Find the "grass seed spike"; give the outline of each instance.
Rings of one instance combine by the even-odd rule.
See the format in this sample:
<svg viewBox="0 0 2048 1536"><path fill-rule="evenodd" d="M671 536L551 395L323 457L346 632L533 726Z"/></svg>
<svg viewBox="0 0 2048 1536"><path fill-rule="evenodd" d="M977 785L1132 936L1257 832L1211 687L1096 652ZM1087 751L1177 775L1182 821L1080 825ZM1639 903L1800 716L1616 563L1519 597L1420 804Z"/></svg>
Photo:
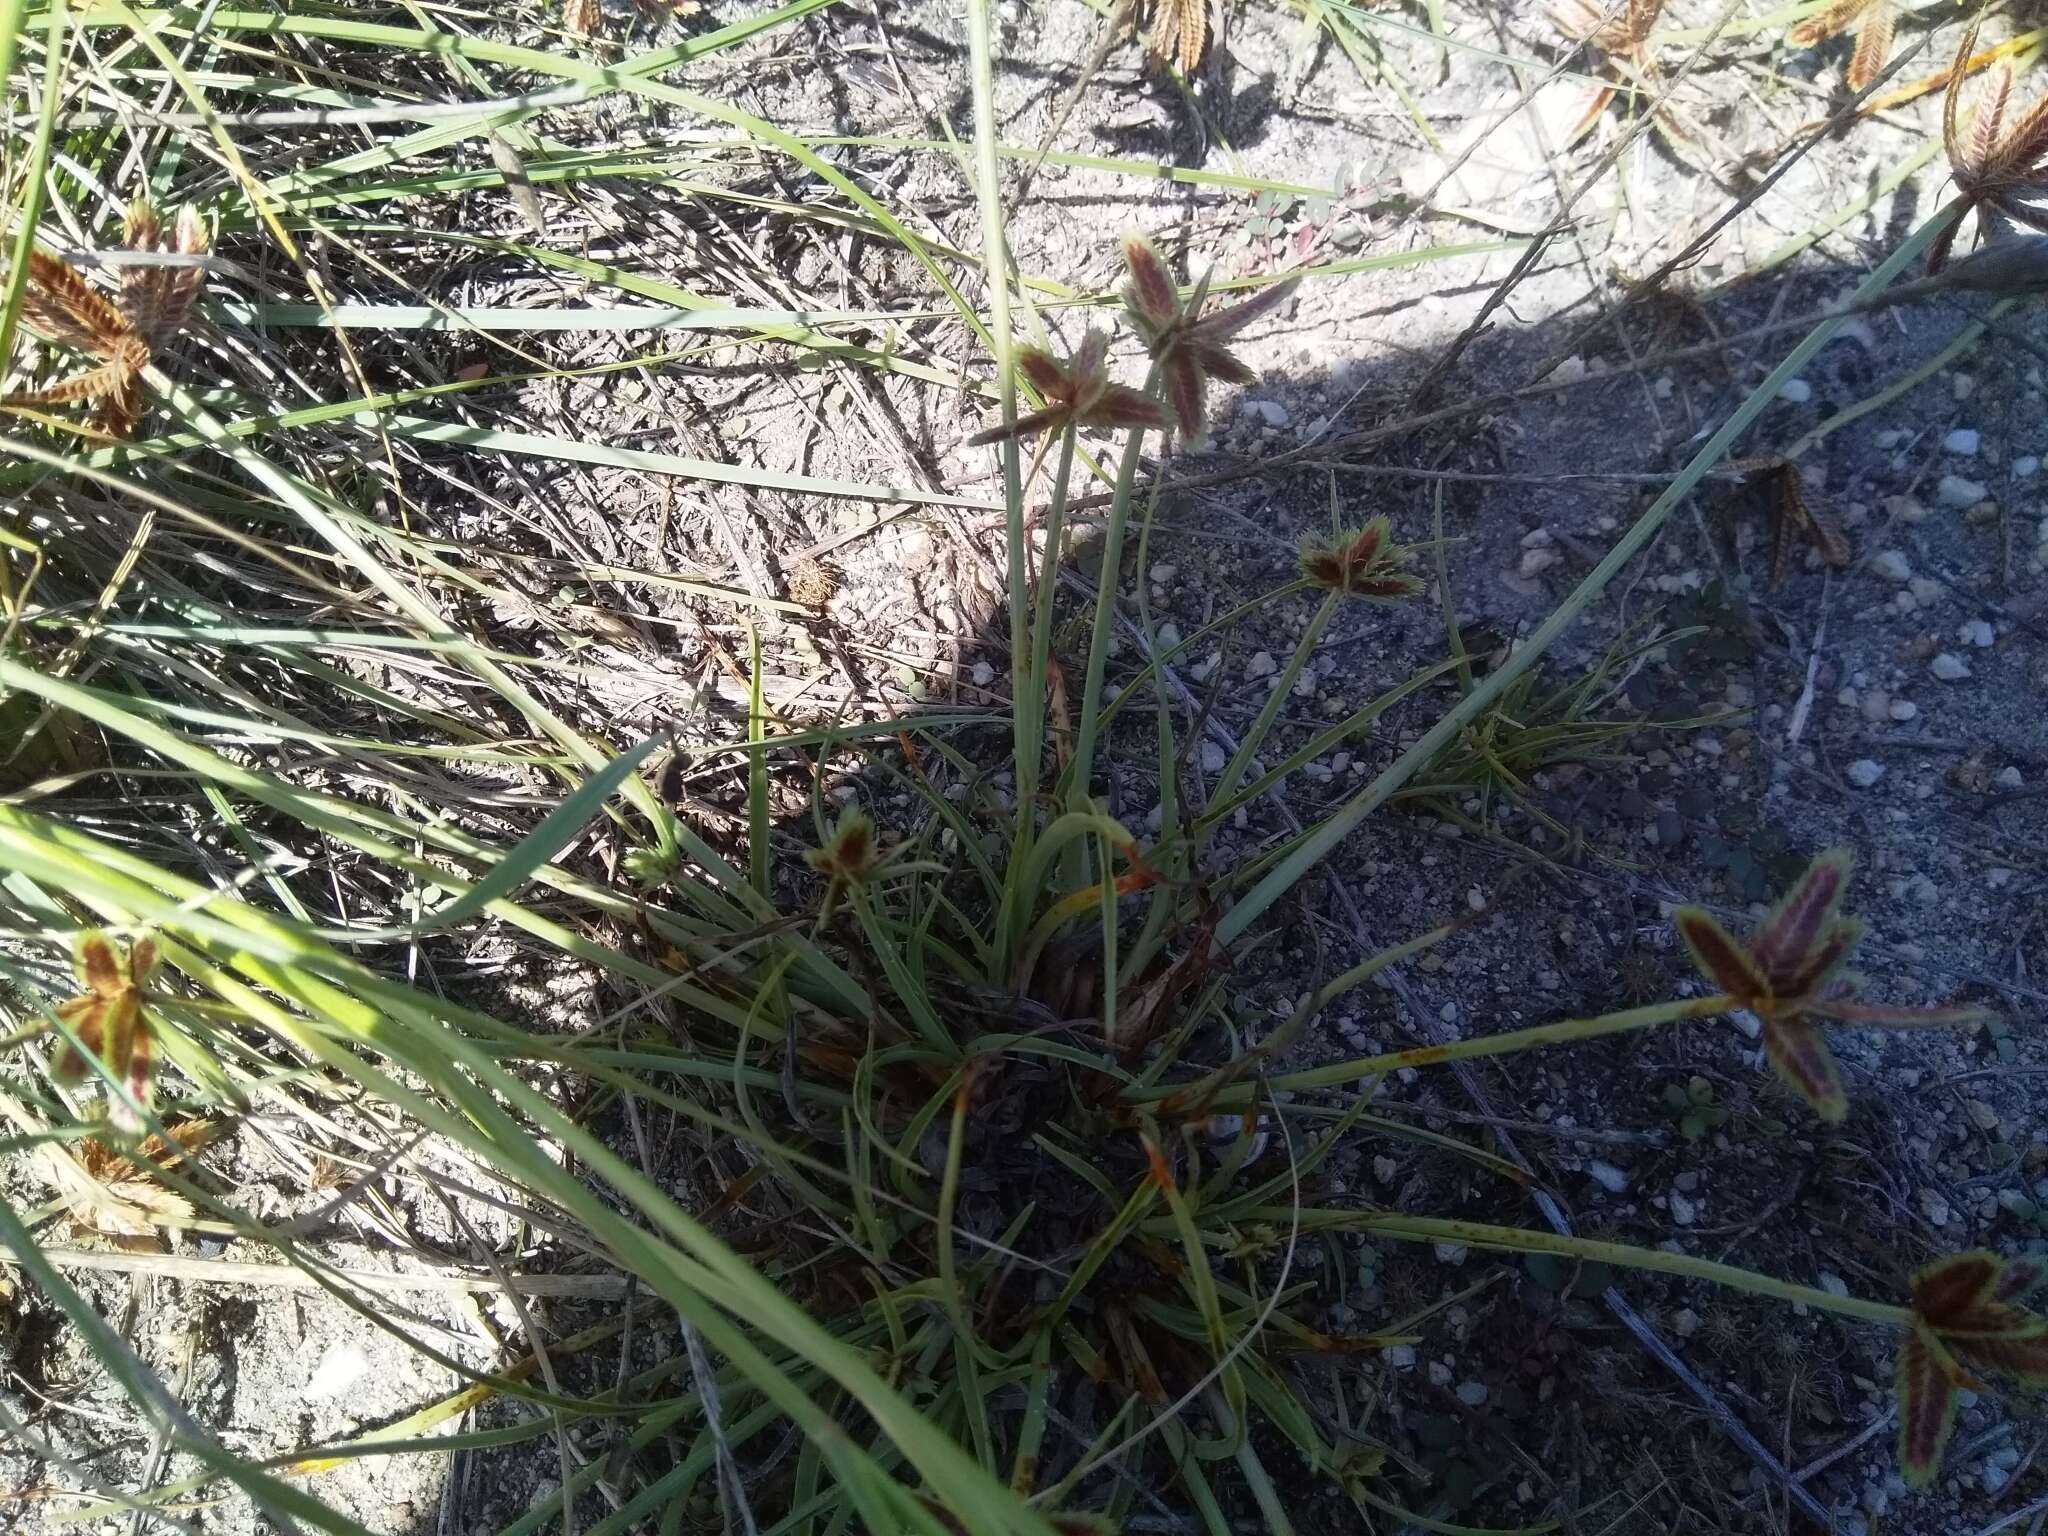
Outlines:
<svg viewBox="0 0 2048 1536"><path fill-rule="evenodd" d="M2010 112L2013 81L2010 65L2001 59L1988 71L1981 86L1966 137L1959 122L1961 86L1975 47L1979 28L1974 24L1963 40L1950 73L1943 110L1944 143L1963 209L1930 247L1927 268L1931 274L1945 267L1964 213L1974 209L1979 215L1979 239L1996 240L2008 234L2014 222L2048 233L2048 212L2037 201L2048 197L2048 98L2014 114Z"/></svg>
<svg viewBox="0 0 2048 1536"><path fill-rule="evenodd" d="M0 397L0 406L40 407L87 403L94 407L90 424L99 432L119 440L132 436L142 412L141 377L153 359L186 324L203 282L203 269L196 261L136 263L123 268L117 301L106 298L69 261L36 249L31 254L22 314L29 326L50 339L85 353L96 361L87 370L46 388L12 392ZM168 243L160 217L148 202L131 203L124 225L124 246L134 254L200 258L210 247L205 225L193 208L182 209Z"/></svg>
<svg viewBox="0 0 2048 1536"><path fill-rule="evenodd" d="M1788 40L1794 47L1807 48L1854 29L1854 44L1844 80L1852 91L1863 92L1880 76L1889 60L1897 15L1891 0L1835 0L1834 4L1797 25L1788 33Z"/></svg>

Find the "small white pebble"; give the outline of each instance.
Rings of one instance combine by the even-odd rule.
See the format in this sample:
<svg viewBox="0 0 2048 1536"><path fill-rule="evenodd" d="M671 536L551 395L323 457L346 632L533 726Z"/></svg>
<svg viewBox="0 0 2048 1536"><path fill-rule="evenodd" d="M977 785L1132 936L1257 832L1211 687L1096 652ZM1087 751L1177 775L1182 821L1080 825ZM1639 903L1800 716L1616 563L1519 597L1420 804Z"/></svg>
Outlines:
<svg viewBox="0 0 2048 1536"><path fill-rule="evenodd" d="M1457 1387L1456 1392L1459 1400L1467 1406L1475 1408L1484 1405L1488 1398L1488 1389L1484 1384L1477 1381L1466 1381Z"/></svg>
<svg viewBox="0 0 2048 1536"><path fill-rule="evenodd" d="M1283 428L1289 423L1290 415L1286 407L1275 401L1261 400L1246 400L1240 408L1246 415L1258 418L1268 427Z"/></svg>
<svg viewBox="0 0 2048 1536"><path fill-rule="evenodd" d="M1611 1193L1618 1194L1625 1192L1628 1186L1628 1176L1624 1171L1612 1164L1598 1160L1587 1163L1586 1172L1599 1185Z"/></svg>
<svg viewBox="0 0 2048 1536"><path fill-rule="evenodd" d="M1874 724L1885 723L1890 717L1891 699L1882 689L1873 689L1861 695L1860 706L1861 712L1866 720Z"/></svg>
<svg viewBox="0 0 2048 1536"><path fill-rule="evenodd" d="M1151 583L1156 586L1165 586L1171 583L1177 574L1177 566L1171 563L1159 562L1152 566L1150 572Z"/></svg>
<svg viewBox="0 0 2048 1536"><path fill-rule="evenodd" d="M2038 473L2040 466L2039 457L2032 455L2023 455L2016 458L2010 466L2012 476L2017 479L2031 478Z"/></svg>
<svg viewBox="0 0 2048 1536"><path fill-rule="evenodd" d="M1893 721L1903 723L1916 718L1918 713L1917 705L1909 700L1893 700L1889 707L1890 717Z"/></svg>
<svg viewBox="0 0 2048 1536"><path fill-rule="evenodd" d="M1223 749L1217 742L1205 741L1201 749L1201 762L1204 773L1212 774L1219 773L1226 765L1227 757Z"/></svg>
<svg viewBox="0 0 2048 1536"><path fill-rule="evenodd" d="M975 686L984 688L990 685L994 679L994 669L987 661L974 663L971 673L971 677Z"/></svg>
<svg viewBox="0 0 2048 1536"><path fill-rule="evenodd" d="M1907 556L1901 550L1887 549L1872 556L1871 567L1877 574L1895 582L1906 582L1912 575L1912 569Z"/></svg>
<svg viewBox="0 0 2048 1536"><path fill-rule="evenodd" d="M1860 788L1871 788L1883 778L1887 770L1885 765L1874 760L1866 758L1855 761L1847 767L1846 776L1852 784Z"/></svg>
<svg viewBox="0 0 2048 1536"><path fill-rule="evenodd" d="M1984 484L1958 475L1948 474L1941 477L1936 487L1936 498L1944 506L1961 509L1972 507L1986 499L1987 492Z"/></svg>
<svg viewBox="0 0 2048 1536"><path fill-rule="evenodd" d="M1969 678L1972 674L1967 662L1955 654L1944 652L1935 656L1930 663L1930 670L1933 676L1941 681L1950 682Z"/></svg>
<svg viewBox="0 0 2048 1536"><path fill-rule="evenodd" d="M1959 638L1963 643L1978 648L1990 648L1995 642L1996 636L1992 625L1987 621L1980 619L1974 619L1965 623L1958 632Z"/></svg>
<svg viewBox="0 0 2048 1536"><path fill-rule="evenodd" d="M1674 1330L1682 1338L1692 1337L1698 1330L1701 1325L1701 1318L1692 1308L1680 1308L1673 1314L1672 1321Z"/></svg>
<svg viewBox="0 0 2048 1536"><path fill-rule="evenodd" d="M1838 1297L1846 1297L1850 1295L1850 1290L1846 1282L1838 1275L1830 1271L1822 1271L1818 1277L1821 1288L1829 1293Z"/></svg>
<svg viewBox="0 0 2048 1536"><path fill-rule="evenodd" d="M1674 1191L1669 1199L1670 1213L1675 1224L1682 1226L1690 1226L1697 1218L1698 1211L1695 1202L1686 1196Z"/></svg>
<svg viewBox="0 0 2048 1536"><path fill-rule="evenodd" d="M1978 454L1980 446L1980 434L1974 429L1959 428L1950 432L1945 439L1944 447L1947 452L1961 456L1973 457Z"/></svg>
<svg viewBox="0 0 2048 1536"><path fill-rule="evenodd" d="M305 1400L320 1400L335 1397L348 1390L371 1371L371 1363L360 1346L344 1341L336 1341L328 1346L302 1387L300 1394Z"/></svg>
<svg viewBox="0 0 2048 1536"><path fill-rule="evenodd" d="M1277 671L1278 664L1270 652L1262 650L1254 654L1249 660L1246 667L1247 677L1256 678L1268 676Z"/></svg>
<svg viewBox="0 0 2048 1536"><path fill-rule="evenodd" d="M1802 379L1795 378L1787 381L1780 389L1780 398L1790 403L1801 404L1810 400L1812 396L1812 389L1809 383Z"/></svg>
<svg viewBox="0 0 2048 1536"><path fill-rule="evenodd" d="M2000 788L2017 790L2024 787L2024 780L2020 769L2014 765L2007 765L1996 775L1995 782Z"/></svg>

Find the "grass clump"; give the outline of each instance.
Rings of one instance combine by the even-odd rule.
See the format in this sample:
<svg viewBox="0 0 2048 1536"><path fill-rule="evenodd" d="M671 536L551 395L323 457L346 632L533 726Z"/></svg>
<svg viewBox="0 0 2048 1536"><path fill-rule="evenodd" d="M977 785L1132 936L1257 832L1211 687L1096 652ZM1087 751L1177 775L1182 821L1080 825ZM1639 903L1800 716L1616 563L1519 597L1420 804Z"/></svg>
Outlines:
<svg viewBox="0 0 2048 1536"><path fill-rule="evenodd" d="M1538 692L1534 664L1704 477L1834 322L1797 347L1533 636L1481 678L1459 645L1280 757L1281 708L1339 612L1418 601L1423 541L1339 506L1287 585L1211 626L1223 635L1255 609L1307 608L1300 638L1218 773L1195 776L1161 648L1112 674L1125 554L1155 513L1147 438L1203 441L1210 386L1249 372L1227 345L1288 301L1299 272L1219 311L1141 235L1122 245L1140 385L1115 379L1110 331L1091 329L1069 355L1036 340L1043 289L1012 270L1005 244L987 6L971 7L983 300L969 303L973 273L793 135L663 81L667 71L810 13L802 3L613 68L456 31L316 13L214 15L241 47L320 38L358 79L396 52L534 74L557 103L617 93L724 122L833 188L832 219L896 241L997 360L989 379L1007 546L1009 711L795 730L770 707L757 645L745 666L744 836L721 846L640 775L662 734L617 740L545 653L487 646L459 618L477 604L548 614L410 523L406 491L424 443L532 452L536 434L418 414L530 370L378 391L351 344L322 359L326 400L264 390L299 365L218 305L172 369L214 242L239 266L369 239L356 149L262 176L227 139L204 169L167 154L152 177L186 207L171 237L136 203L118 303L34 240L57 153L53 115L12 190L23 233L9 313L92 360L87 373L12 394L6 648L0 673L30 766L0 811L0 897L18 1006L5 1096L16 1148L56 1154L70 1186L40 1211L0 1200L0 1240L188 1469L164 1485L97 1495L162 1514L225 1479L280 1525L353 1530L306 1482L339 1457L396 1454L476 1401L519 1402L513 1421L439 1448L556 1442L561 1486L506 1528L945 1531L1099 1531L1163 1513L1223 1533L1246 1514L1285 1532L1303 1474L1365 1511L1410 1519L1391 1446L1302 1363L1371 1360L1456 1297L1370 1332L1332 1326L1306 1254L1337 1236L1462 1245L1687 1276L1904 1330L1902 1458L1910 1477L1931 1477L1966 1362L2030 1380L2039 1334L2015 1272L1969 1254L1921 1277L1908 1309L1676 1254L1376 1206L1332 1191L1322 1173L1359 1135L1404 1135L1371 1114L1385 1076L1748 1010L1761 1020L1773 1066L1823 1120L1848 1110L1820 1025L1966 1024L1974 1011L1885 1009L1852 996L1846 854L1823 855L1747 940L1693 908L1677 924L1712 993L1315 1066L1293 1059L1310 1026L1359 986L1462 933L1449 918L1313 979L1280 1027L1262 1032L1232 973L1312 870L1377 811L1406 795L1520 797L1538 767L1596 751L1623 727L1594 713L1627 653L1564 691ZM601 1386L561 1380L547 1350L485 1372L453 1361L286 1223L263 1222L208 1165L235 1126L267 1118L360 1142L359 1172L400 1167L428 1137L479 1181L464 1194L544 1239L570 1281L614 1280L680 1347ZM196 1423L45 1251L63 1214L125 1241L176 1230L270 1252L471 1384L374 1437L260 1464ZM1454 674L1455 696L1381 774L1308 827L1242 855L1220 833L1290 775ZM486 933L600 974L629 1001L573 1031L514 1022L419 974ZM59 4L30 63L47 106L73 42L108 70L117 39L145 50L216 135L227 131L165 39L200 45L195 17L106 7L73 21ZM848 316L736 310L614 271L606 281L817 363L893 375L917 363L837 337ZM1086 638L1061 647L1065 513L1095 463L1112 488ZM1103 801L1100 763L1147 734L1161 817L1140 836ZM501 98L372 154L381 168L525 122L533 105ZM641 1117L662 1112L698 1151L692 1200L650 1166ZM909 811L828 802L831 765L854 759L889 781ZM775 801L789 763L808 771L810 849L788 861ZM120 140L92 126L63 141L64 165L103 163ZM649 471L631 452L542 442L559 461ZM779 487L852 500L900 500L876 485L803 479ZM312 310L341 325L323 278L294 268ZM446 193L457 172L429 161L404 196ZM765 485L742 465L694 461L704 478ZM578 1456L589 1425L617 1426L613 1453ZM552 1346L564 1362L614 1337L598 1328ZM535 139L524 173L574 172ZM1459 1143L1476 1167L1516 1182L1514 1164ZM90 431L42 408L91 402ZM611 1506L590 1526L577 1501L601 1486ZM1939 237L1938 218L1874 282ZM723 591L741 609L787 601Z"/></svg>

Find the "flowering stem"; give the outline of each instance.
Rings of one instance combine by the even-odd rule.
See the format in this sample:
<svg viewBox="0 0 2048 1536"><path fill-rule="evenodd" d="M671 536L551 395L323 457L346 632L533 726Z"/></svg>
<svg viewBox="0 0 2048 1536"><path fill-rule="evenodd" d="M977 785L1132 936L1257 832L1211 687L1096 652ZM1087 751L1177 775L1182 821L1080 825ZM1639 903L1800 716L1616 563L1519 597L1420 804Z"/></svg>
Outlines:
<svg viewBox="0 0 2048 1536"><path fill-rule="evenodd" d="M1073 759L1065 779L1066 797L1074 809L1086 809L1101 706L1102 689L1114 619L1122 549L1125 538L1129 508L1145 435L1144 428L1129 429L1105 526L1096 605L1081 708L1077 724ZM1148 373L1143 392L1155 394L1160 372L1155 364Z"/></svg>
<svg viewBox="0 0 2048 1536"><path fill-rule="evenodd" d="M1693 999L1676 999L1648 1006L1435 1045L1417 1047L1266 1078L1259 1091L1289 1090L1296 1091L1346 1085L1401 1069L1504 1054L1643 1029L1679 1020L1723 1014L1739 1006L1736 999L1724 993ZM1125 1096L1130 1100L1148 1100L1169 1097L1185 1088L1185 1084L1135 1090ZM1246 1084L1222 1090L1213 1099L1218 1106L1249 1099L1254 1085Z"/></svg>
<svg viewBox="0 0 2048 1536"><path fill-rule="evenodd" d="M1211 793L1213 802L1227 801L1240 783L1310 658L1342 599L1342 594L1333 590L1327 592L1305 629L1287 665L1271 685L1260 713L1246 732Z"/></svg>
<svg viewBox="0 0 2048 1536"><path fill-rule="evenodd" d="M1013 655L1012 706L1015 724L1014 761L1017 789L1010 869L1022 868L1030 859L1037 836L1038 795L1045 744L1046 701L1057 572L1076 441L1075 427L1069 421L1061 435L1060 454L1052 487L1052 499L1044 526L1045 543L1027 637L1028 649ZM1015 960L1038 893L1021 882L1006 879L1003 892L1004 910L1000 930L1003 952ZM1028 542L1016 558L1028 559Z"/></svg>
<svg viewBox="0 0 2048 1536"><path fill-rule="evenodd" d="M1906 1307L1831 1292L1687 1254L1546 1232L1449 1219L1415 1217L1394 1213L1344 1213L1344 1227L1405 1241L1458 1244L1501 1251L1550 1254L1621 1268L1667 1273L1900 1329L1910 1327L1912 1314Z"/></svg>

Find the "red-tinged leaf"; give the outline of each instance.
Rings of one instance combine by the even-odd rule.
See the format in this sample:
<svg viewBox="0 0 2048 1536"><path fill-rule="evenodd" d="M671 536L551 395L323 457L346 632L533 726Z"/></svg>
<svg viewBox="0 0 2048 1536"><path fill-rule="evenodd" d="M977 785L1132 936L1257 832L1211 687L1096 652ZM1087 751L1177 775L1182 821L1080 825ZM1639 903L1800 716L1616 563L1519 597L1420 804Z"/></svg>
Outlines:
<svg viewBox="0 0 2048 1536"><path fill-rule="evenodd" d="M1179 316L1180 304L1178 291L1166 263L1150 240L1140 232L1130 230L1122 238L1122 252L1129 274L1128 294L1131 306L1140 319L1157 331L1169 326Z"/></svg>
<svg viewBox="0 0 2048 1536"><path fill-rule="evenodd" d="M1104 380L1107 350L1109 339L1107 331L1091 328L1074 351L1066 370L1077 398L1098 387Z"/></svg>
<svg viewBox="0 0 2048 1536"><path fill-rule="evenodd" d="M91 992L103 997L110 996L128 983L126 969L114 945L103 932L92 930L80 934L75 943L75 960L78 977Z"/></svg>
<svg viewBox="0 0 2048 1536"><path fill-rule="evenodd" d="M120 339L132 334L132 328L123 313L63 259L36 249L29 256L31 281L42 289L42 300L27 309L32 318L48 315L57 326L56 339L72 341L105 357Z"/></svg>
<svg viewBox="0 0 2048 1536"><path fill-rule="evenodd" d="M1845 29L1871 4L1873 0L1836 0L1828 6L1788 31L1787 40L1793 47L1811 47Z"/></svg>
<svg viewBox="0 0 2048 1536"><path fill-rule="evenodd" d="M2002 135L1991 162L1985 169L1986 177L1996 181L2010 181L2036 171L2043 152L2048 149L2048 100L2036 102L2010 124Z"/></svg>
<svg viewBox="0 0 2048 1536"><path fill-rule="evenodd" d="M1938 1329L1968 1315L1971 1309L1993 1292L2004 1266L1999 1256L1990 1250L1972 1250L1941 1258L1917 1271L1910 1282L1915 1315Z"/></svg>
<svg viewBox="0 0 2048 1536"><path fill-rule="evenodd" d="M2034 1322L2021 1331L1986 1335L1943 1333L1943 1341L1960 1362L1968 1366L2029 1386L2048 1383L2048 1323Z"/></svg>
<svg viewBox="0 0 2048 1536"><path fill-rule="evenodd" d="M1010 428L998 425L984 429L968 439L969 446L982 446L1013 438L1026 437L1041 429L1065 424L1070 414L1068 407L1063 403L1018 418Z"/></svg>
<svg viewBox="0 0 2048 1536"><path fill-rule="evenodd" d="M145 986L153 975L158 962L159 947L155 937L145 935L135 940L131 947L128 966L128 976L130 983L138 988Z"/></svg>
<svg viewBox="0 0 2048 1536"><path fill-rule="evenodd" d="M1084 425L1105 429L1133 428L1167 430L1169 423L1163 407L1153 398L1126 386L1108 384L1086 414Z"/></svg>
<svg viewBox="0 0 2048 1536"><path fill-rule="evenodd" d="M1818 511L1811 511L1807 536L1828 566L1838 569L1846 567L1853 557L1853 549L1848 539L1832 516Z"/></svg>
<svg viewBox="0 0 2048 1536"><path fill-rule="evenodd" d="M2006 1304L2016 1303L2023 1299L2040 1284L2044 1274L2044 1266L2038 1259L2009 1259L2004 1261L1992 1292L1993 1299Z"/></svg>
<svg viewBox="0 0 2048 1536"><path fill-rule="evenodd" d="M1984 180L1991 172L2001 136L2004 112L2010 97L2012 78L2010 66L2002 61L1987 73L1980 88L1963 161L1955 167L1958 184L1966 185Z"/></svg>
<svg viewBox="0 0 2048 1536"><path fill-rule="evenodd" d="M125 371L115 388L102 398L93 418L94 425L108 436L119 439L131 438L142 416L143 398L138 371Z"/></svg>
<svg viewBox="0 0 2048 1536"><path fill-rule="evenodd" d="M1160 1148L1150 1137L1141 1135L1140 1141L1147 1158L1152 1182L1164 1189L1171 1189L1175 1187L1173 1176Z"/></svg>
<svg viewBox="0 0 2048 1536"><path fill-rule="evenodd" d="M1848 1102L1836 1062L1818 1026L1797 1017L1765 1017L1763 1021L1763 1038L1767 1059L1778 1074L1825 1122L1839 1123L1847 1118Z"/></svg>
<svg viewBox="0 0 2048 1536"><path fill-rule="evenodd" d="M1932 1482L1955 1421L1957 1386L1947 1367L1941 1344L1924 1328L1916 1325L1909 1331L1901 1347L1897 1379L1899 1422L1898 1452L1902 1476L1910 1486L1924 1488Z"/></svg>
<svg viewBox="0 0 2048 1536"><path fill-rule="evenodd" d="M1772 507L1772 592L1781 592L1792 575L1792 544L1798 535L1798 522L1786 513L1784 499L1781 495L1777 505Z"/></svg>
<svg viewBox="0 0 2048 1536"><path fill-rule="evenodd" d="M1354 568L1362 568L1371 565L1391 544L1391 520L1386 514L1380 514L1367 521L1350 540L1344 551L1345 563Z"/></svg>
<svg viewBox="0 0 2048 1536"><path fill-rule="evenodd" d="M1045 350L1032 346L1019 346L1014 353L1017 368L1040 394L1049 399L1063 399L1070 393L1067 370Z"/></svg>
<svg viewBox="0 0 2048 1536"><path fill-rule="evenodd" d="M11 392L0 398L0 403L16 406L45 406L99 401L115 397L133 383L133 371L123 362L107 362L44 389Z"/></svg>
<svg viewBox="0 0 2048 1536"><path fill-rule="evenodd" d="M1959 105L1962 83L1968 72L1979 33L1980 21L1973 20L1950 67L1943 103L1943 135L1945 148L1953 169L1960 169L1966 152L1960 140L1958 128Z"/></svg>
<svg viewBox="0 0 2048 1536"><path fill-rule="evenodd" d="M1925 270L1928 275L1934 275L1942 271L1947 264L1949 256L1960 229L1961 220L1959 216L1938 235L1929 247Z"/></svg>
<svg viewBox="0 0 2048 1536"><path fill-rule="evenodd" d="M1211 342L1190 338L1181 343L1182 348L1192 351L1205 375L1211 379L1238 385L1247 385L1257 381L1260 374L1226 349Z"/></svg>
<svg viewBox="0 0 2048 1536"><path fill-rule="evenodd" d="M1183 75L1192 76L1199 66L1207 41L1209 0L1178 0L1178 64Z"/></svg>
<svg viewBox="0 0 2048 1536"><path fill-rule="evenodd" d="M1849 880L1854 858L1846 849L1827 850L1812 861L1791 890L1779 902L1750 941L1749 954L1775 986L1780 987L1797 976L1831 924Z"/></svg>
<svg viewBox="0 0 2048 1536"><path fill-rule="evenodd" d="M1165 371L1168 398L1181 433L1183 448L1193 449L1205 442L1207 434L1207 414L1205 381L1197 360L1182 348L1176 347L1166 360Z"/></svg>
<svg viewBox="0 0 2048 1536"><path fill-rule="evenodd" d="M55 1012L77 1035L86 1053L97 1056L103 1053L108 1013L114 1005L109 997L95 995L68 1001L57 1006ZM57 1050L53 1068L60 1080L68 1082L84 1081L90 1071L89 1062L66 1040Z"/></svg>
<svg viewBox="0 0 2048 1536"><path fill-rule="evenodd" d="M1825 998L1861 936L1862 925L1853 918L1836 922L1790 974L1773 983L1782 998Z"/></svg>
<svg viewBox="0 0 2048 1536"><path fill-rule="evenodd" d="M152 1037L140 1018L140 1011L137 1007L127 1022L127 1045L121 1054L126 1063L125 1071L126 1085L131 1096L142 1106L150 1105L152 1095L151 1089L154 1067L154 1049Z"/></svg>
<svg viewBox="0 0 2048 1536"><path fill-rule="evenodd" d="M1889 60L1894 34L1895 17L1890 0L1874 0L1865 11L1857 32L1855 46L1844 78L1851 90L1861 92L1870 88L1882 74Z"/></svg>
<svg viewBox="0 0 2048 1536"><path fill-rule="evenodd" d="M1345 589L1349 595L1373 601L1400 602L1414 598L1423 592L1424 584L1421 578L1412 574L1386 573L1375 575L1354 577Z"/></svg>
<svg viewBox="0 0 2048 1536"><path fill-rule="evenodd" d="M1215 343L1234 337L1260 319L1276 310L1288 300L1299 286L1299 275L1284 280L1227 309L1205 315L1191 327L1191 333L1206 342Z"/></svg>
<svg viewBox="0 0 2048 1536"><path fill-rule="evenodd" d="M1747 1007L1769 999L1769 983L1750 956L1712 915L1699 908L1680 908L1673 919L1698 969L1723 991Z"/></svg>

